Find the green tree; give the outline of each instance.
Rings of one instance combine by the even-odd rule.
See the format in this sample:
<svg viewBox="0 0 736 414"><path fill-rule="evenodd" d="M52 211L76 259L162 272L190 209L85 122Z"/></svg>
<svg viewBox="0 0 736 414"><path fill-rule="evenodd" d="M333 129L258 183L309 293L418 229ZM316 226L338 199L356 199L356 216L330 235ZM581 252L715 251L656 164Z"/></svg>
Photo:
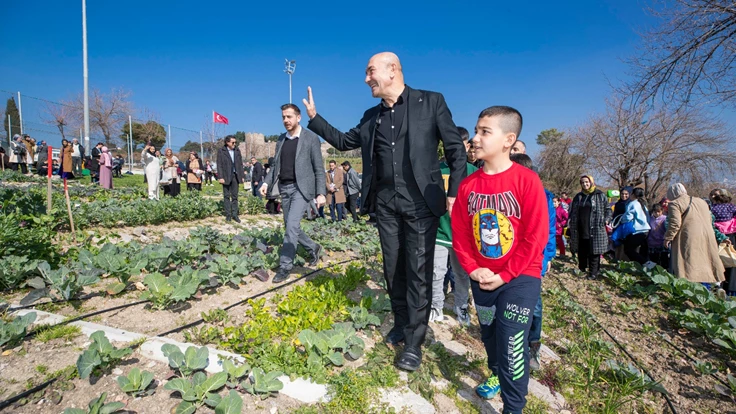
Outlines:
<svg viewBox="0 0 736 414"><path fill-rule="evenodd" d="M200 143L198 142L194 142L190 140L189 140L178 150L181 152L189 152L193 151L198 152L200 151Z"/></svg>
<svg viewBox="0 0 736 414"><path fill-rule="evenodd" d="M561 140L564 136L564 132L559 131L555 128L551 128L540 132L537 136L536 141L538 145L545 146L553 144Z"/></svg>
<svg viewBox="0 0 736 414"><path fill-rule="evenodd" d="M276 134L277 135L265 135L264 137L264 141L267 142L276 142L278 139L280 135Z"/></svg>
<svg viewBox="0 0 736 414"><path fill-rule="evenodd" d="M245 132L241 131L237 131L234 135L238 143L241 143L246 141L246 136Z"/></svg>
<svg viewBox="0 0 736 414"><path fill-rule="evenodd" d="M5 131L9 141L14 134L20 134L20 117L19 112L13 97L9 97L7 101L6 108L3 121ZM10 116L10 125L8 125L8 116Z"/></svg>
<svg viewBox="0 0 736 414"><path fill-rule="evenodd" d="M137 149L138 145L144 146L147 142L151 141L156 148L161 148L166 142L166 129L156 121L150 120L144 123L133 122L132 127L134 150ZM130 130L129 123L126 121L122 128L121 139L125 139Z"/></svg>

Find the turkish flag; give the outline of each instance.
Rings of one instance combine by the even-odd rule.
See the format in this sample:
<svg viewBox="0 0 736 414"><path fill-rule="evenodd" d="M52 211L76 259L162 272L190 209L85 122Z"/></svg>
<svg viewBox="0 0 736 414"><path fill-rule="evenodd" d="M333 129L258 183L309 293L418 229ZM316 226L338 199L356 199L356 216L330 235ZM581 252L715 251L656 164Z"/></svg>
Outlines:
<svg viewBox="0 0 736 414"><path fill-rule="evenodd" d="M218 113L213 111L213 122L216 123L221 123L230 125L229 124L228 119L222 115Z"/></svg>

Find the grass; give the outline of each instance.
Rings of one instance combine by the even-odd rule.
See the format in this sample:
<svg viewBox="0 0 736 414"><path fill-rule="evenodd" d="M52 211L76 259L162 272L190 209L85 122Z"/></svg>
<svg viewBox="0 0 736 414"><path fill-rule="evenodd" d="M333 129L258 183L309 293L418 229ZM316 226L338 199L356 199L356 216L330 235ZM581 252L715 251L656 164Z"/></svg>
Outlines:
<svg viewBox="0 0 736 414"><path fill-rule="evenodd" d="M61 338L68 341L76 337L81 334L81 327L74 325L59 325L51 327L44 327L43 325L39 327L39 331L35 338L44 343Z"/></svg>

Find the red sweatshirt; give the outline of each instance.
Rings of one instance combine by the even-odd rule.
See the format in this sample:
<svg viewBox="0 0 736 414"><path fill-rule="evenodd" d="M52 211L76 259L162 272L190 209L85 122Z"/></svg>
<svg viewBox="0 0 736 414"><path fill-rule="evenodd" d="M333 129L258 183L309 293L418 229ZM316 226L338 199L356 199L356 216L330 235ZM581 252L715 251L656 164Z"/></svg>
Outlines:
<svg viewBox="0 0 736 414"><path fill-rule="evenodd" d="M540 278L544 250L549 234L549 219L546 196L541 181L536 173L515 163L508 170L494 175L485 174L482 169L467 177L461 184L452 212L451 220L454 250L462 267L469 274L482 266L498 274L506 283L522 274L529 276Z"/></svg>

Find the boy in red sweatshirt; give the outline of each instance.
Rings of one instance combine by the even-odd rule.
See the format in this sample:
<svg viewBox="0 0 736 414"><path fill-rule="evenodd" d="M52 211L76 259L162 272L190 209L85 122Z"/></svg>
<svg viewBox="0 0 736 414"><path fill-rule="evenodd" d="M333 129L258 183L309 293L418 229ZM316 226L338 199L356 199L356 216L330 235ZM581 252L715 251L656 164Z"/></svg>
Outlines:
<svg viewBox="0 0 736 414"><path fill-rule="evenodd" d="M543 253L549 234L547 202L542 183L536 173L509 160L510 150L520 134L522 126L522 116L517 110L504 106L494 106L481 111L472 142L477 158L484 161L483 168L469 176L462 182L451 215L454 250L462 267L470 276L473 295L481 327L481 337L486 349L491 377L475 389L482 398L491 399L503 389L504 413L521 413L526 403L529 375L529 358L528 339L533 311L540 293Z"/></svg>

